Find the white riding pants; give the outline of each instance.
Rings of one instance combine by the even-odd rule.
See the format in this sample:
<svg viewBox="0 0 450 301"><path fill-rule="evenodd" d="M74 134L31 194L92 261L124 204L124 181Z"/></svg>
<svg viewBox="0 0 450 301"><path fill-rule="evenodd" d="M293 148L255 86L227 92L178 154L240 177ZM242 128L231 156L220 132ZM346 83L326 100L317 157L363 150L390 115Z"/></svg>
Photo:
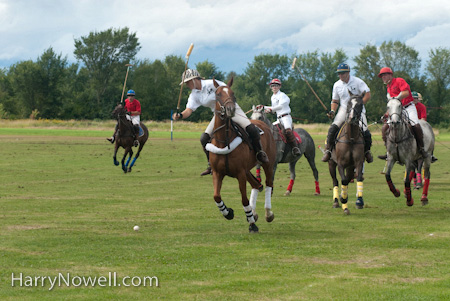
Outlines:
<svg viewBox="0 0 450 301"><path fill-rule="evenodd" d="M239 124L246 131L246 127L252 123L250 121L243 111L237 104L236 106L235 115L232 119L235 123ZM211 136L213 132L214 128L215 118L215 113L212 119L204 132Z"/></svg>
<svg viewBox="0 0 450 301"><path fill-rule="evenodd" d="M347 108L342 106L341 106L338 111L334 119L333 124L337 125L340 128L342 126L345 121L347 114ZM362 111L361 115L360 125L364 131L368 130L367 121L365 110Z"/></svg>

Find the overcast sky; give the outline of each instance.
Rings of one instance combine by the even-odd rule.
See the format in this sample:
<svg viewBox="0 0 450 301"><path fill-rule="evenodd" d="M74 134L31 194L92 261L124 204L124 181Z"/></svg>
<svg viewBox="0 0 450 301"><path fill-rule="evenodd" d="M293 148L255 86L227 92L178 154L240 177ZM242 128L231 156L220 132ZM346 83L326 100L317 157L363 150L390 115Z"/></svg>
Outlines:
<svg viewBox="0 0 450 301"><path fill-rule="evenodd" d="M74 40L95 31L103 31L111 27L116 29L126 27L136 33L142 47L137 56L138 59L162 59L172 54L184 57L190 44L195 45L189 61L190 68L198 62L209 60L224 72L235 71L241 74L255 56L261 54L290 54L314 51L333 53L340 47L351 58L359 54L359 50L368 43L378 46L385 41L398 40L418 51L422 59L422 68L426 61L430 50L439 47L450 48L450 0L406 0L402 1L382 0L349 0L345 1L327 0L271 0L229 0L225 1L191 0L59 0L0 0L0 40L2 44L0 52L0 67L8 67L14 63L25 60L35 60L50 47L57 53L67 57L70 62L74 62Z"/></svg>

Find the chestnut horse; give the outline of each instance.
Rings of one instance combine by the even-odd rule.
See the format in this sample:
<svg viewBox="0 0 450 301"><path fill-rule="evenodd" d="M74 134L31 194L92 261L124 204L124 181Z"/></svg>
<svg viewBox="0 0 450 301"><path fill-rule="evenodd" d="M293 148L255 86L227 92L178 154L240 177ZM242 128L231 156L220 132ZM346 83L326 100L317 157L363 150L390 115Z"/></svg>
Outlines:
<svg viewBox="0 0 450 301"><path fill-rule="evenodd" d="M137 152L134 158L129 166L128 165L133 155L133 151L132 149L134 141L133 128L132 122L126 118L127 110L122 104L118 104L113 111L112 115L117 118L118 122L118 130L116 134L114 153L113 159L116 166L120 165L117 159L117 154L119 147L123 147L125 151L124 155L121 161L122 171L123 169L124 173L131 172L132 168L140 154L141 151L147 140L149 135L147 127L142 123L140 123L140 126L144 132L144 134L138 138L139 143L139 147ZM128 159L125 164L125 158L129 155Z"/></svg>
<svg viewBox="0 0 450 301"><path fill-rule="evenodd" d="M365 158L364 153L364 140L360 126L361 115L363 108L363 103L362 99L364 95L354 95L349 91L351 97L347 106L347 117L337 136L336 144L332 152L332 156L328 163L329 165L329 171L333 181L333 199L334 201L333 208L339 208L339 199L338 181L336 175L336 167L338 168L341 179L341 193L340 200L342 204L342 208L346 215L350 214L347 203L348 199L348 184L356 175L357 183L357 196L356 207L362 210L364 206L363 197L363 166Z"/></svg>
<svg viewBox="0 0 450 301"><path fill-rule="evenodd" d="M233 82L233 78L228 82L227 86L220 86L213 77L214 86L216 87L216 99L214 127L211 142L205 148L210 151L209 159L212 170L214 190L214 199L219 209L225 218L229 220L234 219L234 210L225 206L220 193L223 179L226 175L237 179L239 183L239 187L241 194L242 202L249 226L249 232L258 232L258 228L255 224L258 218L256 211L256 200L258 192L262 190L262 185L253 175L250 171L257 163L255 151L248 144L243 142L241 137L236 129L232 120L234 116L236 107L236 99L231 88ZM265 204L265 213L266 221L270 222L274 219L274 215L271 209L271 194L273 186L273 170L276 153L276 146L270 129L264 122L253 120L252 123L262 130L261 141L262 147L268 156L269 162L262 164L266 177ZM247 190L246 186L247 180L252 187L251 204L247 196ZM243 136L246 136L245 129Z"/></svg>

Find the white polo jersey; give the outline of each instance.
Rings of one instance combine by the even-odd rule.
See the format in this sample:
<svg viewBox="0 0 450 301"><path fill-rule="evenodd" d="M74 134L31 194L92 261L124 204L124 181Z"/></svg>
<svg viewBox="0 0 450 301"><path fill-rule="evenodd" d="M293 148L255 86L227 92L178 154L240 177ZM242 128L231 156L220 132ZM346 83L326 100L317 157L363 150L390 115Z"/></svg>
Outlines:
<svg viewBox="0 0 450 301"><path fill-rule="evenodd" d="M278 91L277 93L272 95L271 98L271 102L272 106L268 107L266 107L270 109L274 112L276 112L278 118L283 115L292 113L289 104L290 106L290 99L284 92Z"/></svg>
<svg viewBox="0 0 450 301"><path fill-rule="evenodd" d="M354 95L361 95L365 92L370 92L369 88L365 82L359 78L354 76L350 76L347 84L341 80L339 80L334 84L332 94L332 99L339 100L339 104L340 106L339 110L346 110L350 97L349 91ZM366 110L364 105L362 113L365 114Z"/></svg>
<svg viewBox="0 0 450 301"><path fill-rule="evenodd" d="M201 80L201 84L202 88L201 90L195 89L192 90L189 96L186 107L194 111L201 106L207 107L214 111L215 107L216 96L215 94L216 90L212 78L208 80ZM216 80L217 83L221 86L226 86L226 84L220 81Z"/></svg>

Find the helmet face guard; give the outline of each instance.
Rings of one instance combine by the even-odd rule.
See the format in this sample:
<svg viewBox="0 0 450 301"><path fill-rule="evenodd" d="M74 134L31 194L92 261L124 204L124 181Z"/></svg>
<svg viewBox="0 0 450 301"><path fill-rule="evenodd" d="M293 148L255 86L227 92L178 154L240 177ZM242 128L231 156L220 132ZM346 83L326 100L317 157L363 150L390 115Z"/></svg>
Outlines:
<svg viewBox="0 0 450 301"><path fill-rule="evenodd" d="M273 78L269 84L269 86L276 85L277 85L281 86L281 80L277 79L279 78L274 78L274 80Z"/></svg>

